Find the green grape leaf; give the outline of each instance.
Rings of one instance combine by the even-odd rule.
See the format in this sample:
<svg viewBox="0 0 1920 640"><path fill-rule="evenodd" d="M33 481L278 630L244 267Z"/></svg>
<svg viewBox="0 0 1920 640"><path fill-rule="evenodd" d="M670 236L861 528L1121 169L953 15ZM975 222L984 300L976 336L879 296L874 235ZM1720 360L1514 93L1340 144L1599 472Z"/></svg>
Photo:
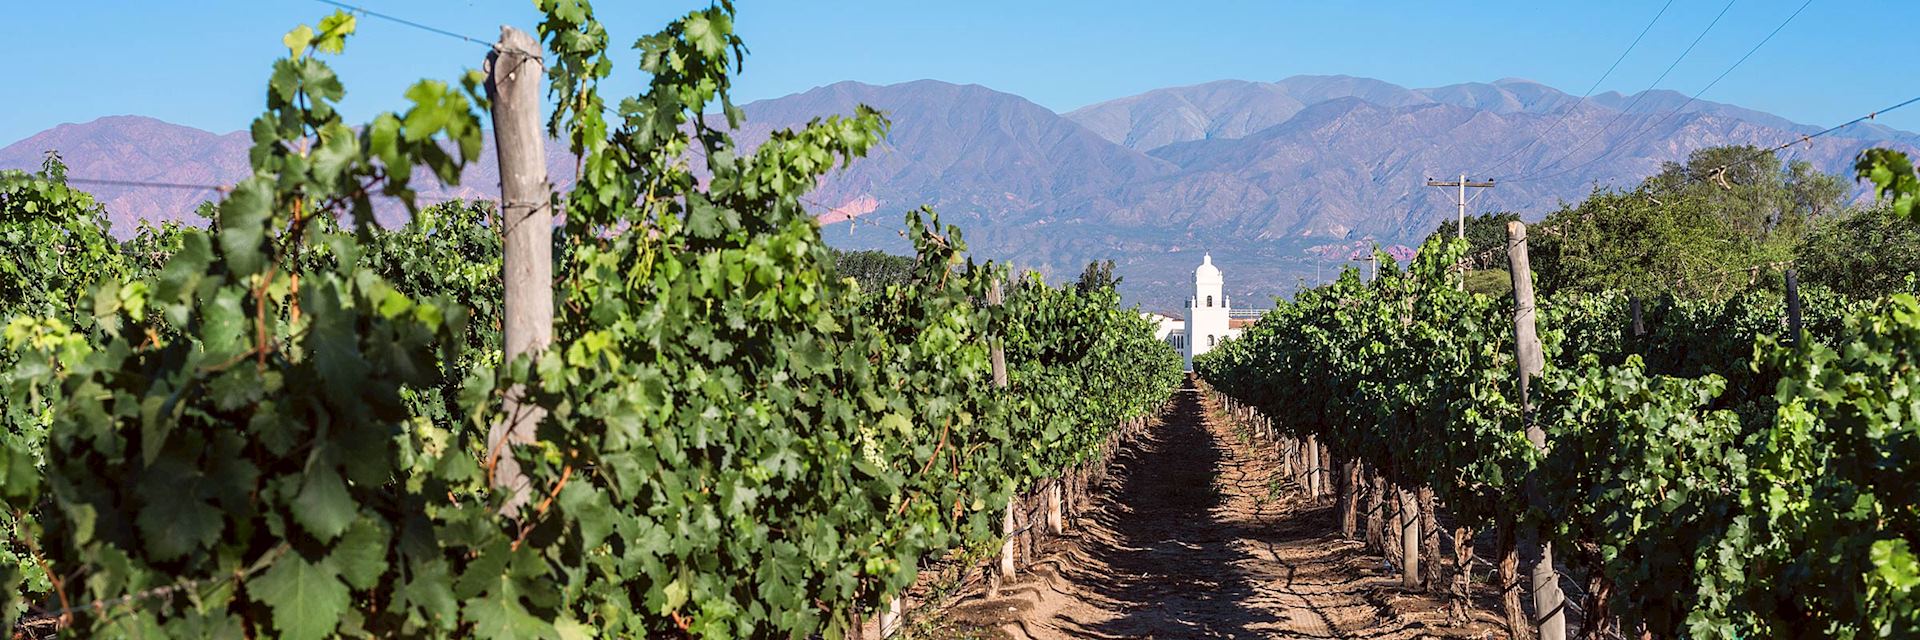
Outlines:
<svg viewBox="0 0 1920 640"><path fill-rule="evenodd" d="M240 182L220 205L217 227L221 253L228 267L238 274L249 275L260 272L264 265L263 247L267 223L270 218L273 200L270 184L258 178Z"/></svg>
<svg viewBox="0 0 1920 640"><path fill-rule="evenodd" d="M337 568L343 580L355 589L371 589L379 585L379 580L388 568L387 551L388 534L374 519L360 518L355 520L333 547L327 561Z"/></svg>
<svg viewBox="0 0 1920 640"><path fill-rule="evenodd" d="M294 520L323 541L331 541L340 536L356 516L355 502L349 494L345 483L333 466L317 465L308 471L299 494L292 503Z"/></svg>
<svg viewBox="0 0 1920 640"><path fill-rule="evenodd" d="M459 604L452 588L452 582L447 573L446 562L437 559L416 566L404 585L396 593L395 607L416 609L437 627L450 630L459 622Z"/></svg>
<svg viewBox="0 0 1920 640"><path fill-rule="evenodd" d="M313 40L313 29L309 26L303 24L290 31L283 37L282 41L289 51L289 57L297 58L302 54Z"/></svg>
<svg viewBox="0 0 1920 640"><path fill-rule="evenodd" d="M180 463L169 460L155 466L139 487L139 491L144 500L137 520L146 548L155 558L163 561L181 557L198 549L210 546L218 540L224 525L224 513L204 500L197 489L199 482L198 474L183 469Z"/></svg>
<svg viewBox="0 0 1920 640"><path fill-rule="evenodd" d="M337 10L319 22L319 33L315 41L315 49L331 54L339 54L343 51L345 37L352 34L355 30L357 23L357 16L342 10Z"/></svg>
<svg viewBox="0 0 1920 640"><path fill-rule="evenodd" d="M506 595L491 594L467 600L463 608L464 617L472 621L477 636L510 640L549 638L557 636L554 627L528 612L511 594L513 590L504 588L495 591Z"/></svg>
<svg viewBox="0 0 1920 640"><path fill-rule="evenodd" d="M311 563L296 552L289 551L276 558L268 569L245 583L246 591L251 598L266 605L272 610L274 627L290 640L315 640L327 637L333 633L342 617L348 612L350 593L348 587L340 581L336 572L327 562Z"/></svg>

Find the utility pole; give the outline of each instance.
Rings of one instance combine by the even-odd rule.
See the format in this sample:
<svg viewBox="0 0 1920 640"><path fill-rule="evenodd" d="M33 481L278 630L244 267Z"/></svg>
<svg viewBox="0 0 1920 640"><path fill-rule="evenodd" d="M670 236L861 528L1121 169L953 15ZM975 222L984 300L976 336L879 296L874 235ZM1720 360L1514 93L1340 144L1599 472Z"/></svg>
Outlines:
<svg viewBox="0 0 1920 640"><path fill-rule="evenodd" d="M1367 258L1351 258L1352 261L1371 261L1372 265L1369 282L1377 280L1378 274L1378 249L1369 252Z"/></svg>
<svg viewBox="0 0 1920 640"><path fill-rule="evenodd" d="M1438 181L1431 178L1427 179L1426 186L1433 187L1458 187L1457 203L1458 209L1458 237L1464 240L1464 220L1466 208L1470 201L1465 190L1470 187L1477 188L1493 188L1495 184L1494 180L1478 181L1470 181L1463 172L1456 181ZM1477 199L1477 193L1473 199Z"/></svg>
<svg viewBox="0 0 1920 640"><path fill-rule="evenodd" d="M504 226L503 274L504 278L503 351L507 361L540 353L552 342L553 296L551 191L547 179L541 118L540 89L546 75L538 42L522 31L503 25L499 42L485 60L486 88L490 100L501 187L501 209ZM515 386L506 392L503 421L490 426L487 458L494 486L510 492L500 512L514 518L530 496L530 481L519 467L510 447L535 442L536 428L546 415L542 408L525 400L525 389Z"/></svg>

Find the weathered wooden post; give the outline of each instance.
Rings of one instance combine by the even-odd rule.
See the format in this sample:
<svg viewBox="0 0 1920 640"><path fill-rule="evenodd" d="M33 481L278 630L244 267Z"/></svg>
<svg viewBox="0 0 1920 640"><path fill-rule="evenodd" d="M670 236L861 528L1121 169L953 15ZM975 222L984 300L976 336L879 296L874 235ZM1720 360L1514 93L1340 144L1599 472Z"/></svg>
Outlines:
<svg viewBox="0 0 1920 640"><path fill-rule="evenodd" d="M1642 302L1638 296L1634 296L1629 299L1632 321L1631 329L1633 337L1638 338L1644 336L1646 332L1642 306Z"/></svg>
<svg viewBox="0 0 1920 640"><path fill-rule="evenodd" d="M1002 521L1003 542L1001 546L998 580L991 580L989 585L990 597L998 597L1000 581L1013 579L1016 574L1014 553L1015 539L1014 509L1017 503L1017 497L1010 497ZM990 361L994 388L1005 389L1009 384L1005 358L1003 337L995 334L991 339ZM1002 281L997 277L992 281L988 294L988 305L999 308L1003 303Z"/></svg>
<svg viewBox="0 0 1920 640"><path fill-rule="evenodd" d="M1047 492L1047 506L1046 521L1050 534L1059 535L1064 532L1063 512L1063 501L1060 481L1056 480L1049 485Z"/></svg>
<svg viewBox="0 0 1920 640"><path fill-rule="evenodd" d="M1535 421L1530 396L1530 384L1544 372L1544 356L1536 329L1536 309L1527 248L1526 224L1513 220L1507 225L1509 265L1516 305L1514 315L1514 331L1519 372L1518 386L1526 437L1537 451L1545 452L1545 431ZM1565 640L1564 596L1558 584L1558 576L1553 564L1551 542L1546 539L1543 531L1531 531L1540 551L1530 571L1538 632L1541 640ZM1544 506L1536 474L1529 474L1525 481L1528 500L1536 508Z"/></svg>
<svg viewBox="0 0 1920 640"><path fill-rule="evenodd" d="M1788 334L1792 344L1796 347L1800 347L1803 341L1802 306L1798 290L1797 271L1790 269L1785 272L1785 290L1787 313Z"/></svg>
<svg viewBox="0 0 1920 640"><path fill-rule="evenodd" d="M883 638L889 638L899 630L903 616L904 603L902 598L897 597L890 600L887 610L881 611L878 620L878 637Z"/></svg>
<svg viewBox="0 0 1920 640"><path fill-rule="evenodd" d="M552 342L553 305L551 192L547 182L540 100L545 73L539 45L529 34L503 25L499 41L484 61L500 178L504 244L503 352L508 363L522 356L535 356ZM534 442L538 424L545 418L544 408L524 401L525 389L515 385L505 392L504 420L489 427L487 462L492 471L492 485L509 493L501 508L502 515L513 518L530 497L530 483L509 448Z"/></svg>
<svg viewBox="0 0 1920 640"><path fill-rule="evenodd" d="M1317 436L1309 433L1303 454L1303 461L1306 472L1306 478L1305 487L1309 500L1317 502L1320 496L1319 451Z"/></svg>
<svg viewBox="0 0 1920 640"><path fill-rule="evenodd" d="M1420 551L1421 529L1419 504L1413 491L1402 488L1397 491L1399 495L1400 545L1402 560L1402 588L1413 589L1418 588L1420 584Z"/></svg>
<svg viewBox="0 0 1920 640"><path fill-rule="evenodd" d="M1330 454L1330 448L1323 442L1319 446L1316 456L1316 486L1320 497L1329 497L1333 494L1330 486L1332 479L1332 468L1334 463Z"/></svg>
<svg viewBox="0 0 1920 640"><path fill-rule="evenodd" d="M1387 556L1388 547L1387 543L1386 500L1386 484L1382 475L1378 473L1378 468L1374 467L1367 473L1369 488L1367 499L1366 547Z"/></svg>

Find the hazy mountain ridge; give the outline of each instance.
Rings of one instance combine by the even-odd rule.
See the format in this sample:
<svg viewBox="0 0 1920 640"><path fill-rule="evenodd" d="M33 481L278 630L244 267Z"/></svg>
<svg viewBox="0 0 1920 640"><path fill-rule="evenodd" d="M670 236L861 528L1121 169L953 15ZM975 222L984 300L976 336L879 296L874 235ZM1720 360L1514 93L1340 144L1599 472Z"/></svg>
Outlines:
<svg viewBox="0 0 1920 640"><path fill-rule="evenodd" d="M1684 107L1684 112L1734 117L1781 129L1809 133L1819 129L1764 112L1706 100L1691 100L1683 93L1657 89L1635 94L1605 92L1583 99L1525 79L1506 78L1490 83L1464 83L1424 89L1408 89L1373 79L1337 76L1296 76L1276 82L1229 80L1161 89L1086 106L1063 114L1111 141L1146 151L1177 142L1217 138L1237 138L1284 121L1309 105L1345 98L1358 98L1369 103L1389 107L1441 104L1501 114L1526 113L1559 113L1574 107L1640 114L1669 113ZM1901 135L1883 127L1872 136Z"/></svg>
<svg viewBox="0 0 1920 640"><path fill-rule="evenodd" d="M0 149L0 169L39 170L48 151L57 151L67 166L69 178L171 184L179 187L164 187L77 183L106 207L114 235L125 237L132 235L142 221L204 223L194 215L199 204L220 197L215 190L185 186L229 186L251 175L248 154L253 142L245 131L217 134L142 116L111 116L80 124L62 124ZM497 199L499 177L491 134L484 136L480 159L464 170L460 185L443 185L427 170L418 171L411 182L422 204L454 198ZM546 149L551 183L569 184L575 163L563 143L550 141ZM375 214L388 225L401 220L405 209L396 201L382 201Z"/></svg>
<svg viewBox="0 0 1920 640"><path fill-rule="evenodd" d="M770 131L871 105L889 113L891 134L870 156L832 174L811 198L834 245L905 250L897 229L902 212L926 203L963 227L977 257L1003 259L1067 279L1089 259L1117 259L1129 299L1152 304L1181 298L1200 250L1211 250L1227 274L1229 292L1246 303L1289 290L1299 278L1321 275L1356 244L1410 245L1453 213L1452 191L1424 187L1424 179L1466 172L1512 178L1481 194L1473 210L1512 209L1536 219L1563 200L1579 200L1597 183L1629 186L1695 148L1724 144L1773 145L1819 129L1756 111L1655 90L1640 98L1609 93L1582 100L1537 83L1515 79L1418 89L1347 76L1300 76L1276 82L1224 81L1152 91L1059 114L1011 93L929 80L882 86L847 81L744 106L743 143L755 144ZM224 185L247 175L245 133L215 134L145 118L117 117L58 127L0 149L0 168L36 169L46 149L60 149L75 177ZM127 233L138 219L179 219L213 192L89 185L108 205L118 233ZM1911 151L1912 134L1862 124L1781 153L1841 173L1860 149L1892 140ZM489 196L498 180L490 149L454 189L422 184L426 198ZM574 162L561 144L547 148L553 183L566 184Z"/></svg>

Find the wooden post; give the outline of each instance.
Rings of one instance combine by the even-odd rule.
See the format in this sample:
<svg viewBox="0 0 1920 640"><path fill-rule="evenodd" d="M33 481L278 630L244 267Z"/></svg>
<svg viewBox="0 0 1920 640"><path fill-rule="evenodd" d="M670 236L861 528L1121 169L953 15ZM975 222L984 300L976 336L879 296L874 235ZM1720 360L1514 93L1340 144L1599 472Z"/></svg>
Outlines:
<svg viewBox="0 0 1920 640"><path fill-rule="evenodd" d="M1402 541L1404 534L1404 522L1400 512L1404 510L1399 496L1400 490L1396 484L1385 482L1385 489L1382 494L1383 522L1383 538L1382 555L1390 566L1402 565L1405 559Z"/></svg>
<svg viewBox="0 0 1920 640"><path fill-rule="evenodd" d="M1445 563L1441 561L1440 544L1441 529L1437 519L1436 498L1434 490L1429 486L1420 486L1415 491L1419 506L1421 539L1420 550L1426 561L1426 571L1422 578L1424 587L1430 589L1438 587L1444 589L1447 584L1445 573Z"/></svg>
<svg viewBox="0 0 1920 640"><path fill-rule="evenodd" d="M1518 385L1526 437L1537 451L1545 453L1545 433L1535 421L1529 391L1533 379L1541 375L1544 369L1544 356L1535 325L1536 307L1527 248L1526 225L1513 220L1507 225L1509 265L1516 303L1514 315L1514 331L1519 372ZM1558 576L1553 564L1551 543L1540 530L1531 531L1538 545L1538 553L1530 572L1538 633L1541 640L1565 640L1564 596L1558 584ZM1530 503L1537 508L1543 507L1536 471L1525 479L1526 494Z"/></svg>
<svg viewBox="0 0 1920 640"><path fill-rule="evenodd" d="M1018 501L1016 497L1010 497L1002 522L1003 543L1001 547L999 573L1000 577L1011 580L1016 574L1014 553L1015 535L1014 510ZM1004 349L1003 337L996 335L991 338L990 358L993 384L996 389L1006 389L1009 385ZM1003 303L1002 281L996 276L991 283L988 295L988 305L999 308ZM997 583L990 586L990 591L997 597L998 587Z"/></svg>
<svg viewBox="0 0 1920 640"><path fill-rule="evenodd" d="M1790 269L1785 271L1785 292L1786 298L1788 331L1791 342L1795 347L1801 346L1803 339L1802 312L1802 306L1798 290L1797 271Z"/></svg>
<svg viewBox="0 0 1920 640"><path fill-rule="evenodd" d="M1313 484L1319 491L1320 498L1332 498L1332 451L1327 449L1327 444L1322 442L1318 453L1313 455L1313 466L1315 477Z"/></svg>
<svg viewBox="0 0 1920 640"><path fill-rule="evenodd" d="M995 388L1006 389L1009 385L1003 341L1000 336L995 335L990 338L991 342L990 356L991 362L992 381ZM1003 303L1002 281L997 277L990 284L987 300L989 305L993 307L1000 307Z"/></svg>
<svg viewBox="0 0 1920 640"><path fill-rule="evenodd" d="M1309 434L1306 440L1296 439L1294 443L1295 473L1299 486L1310 502L1312 496L1311 491L1311 457L1308 452L1309 446L1313 441L1313 435Z"/></svg>
<svg viewBox="0 0 1920 640"><path fill-rule="evenodd" d="M1634 296L1629 299L1632 321L1631 329L1633 337L1638 338L1644 336L1646 332L1642 306L1642 302L1638 296Z"/></svg>
<svg viewBox="0 0 1920 640"><path fill-rule="evenodd" d="M999 561L999 574L1001 578L1011 579L1016 575L1015 556L1017 538L1015 517L1014 512L1017 506L1017 496L1011 498L1007 509L1003 512L1002 527L1003 541Z"/></svg>
<svg viewBox="0 0 1920 640"><path fill-rule="evenodd" d="M494 136L501 183L501 207L504 224L503 274L504 278L503 349L507 363L521 356L535 356L552 342L553 303L551 191L547 181L541 113L541 90L546 77L538 42L522 31L503 25L499 41L483 63L487 76L486 88L491 104ZM490 426L488 443L493 485L510 493L500 512L514 518L530 496L530 483L508 447L534 442L538 424L546 416L543 408L524 401L524 389L516 386L506 390L503 421Z"/></svg>
<svg viewBox="0 0 1920 640"><path fill-rule="evenodd" d="M1366 474L1368 489L1367 497L1366 548L1387 556L1386 540L1385 503L1385 481L1378 473L1376 468L1372 468Z"/></svg>
<svg viewBox="0 0 1920 640"><path fill-rule="evenodd" d="M878 638L888 638L895 634L900 628L903 614L903 598L897 596L890 599L887 609L880 613L878 622Z"/></svg>
<svg viewBox="0 0 1920 640"><path fill-rule="evenodd" d="M1302 453L1303 461L1306 472L1305 490L1310 501L1317 501L1320 496L1319 453L1319 448L1316 435L1309 434L1305 448Z"/></svg>
<svg viewBox="0 0 1920 640"><path fill-rule="evenodd" d="M1414 589L1420 586L1420 551L1421 529L1419 504L1413 492L1403 489L1399 489L1400 546L1402 559L1402 588Z"/></svg>
<svg viewBox="0 0 1920 640"><path fill-rule="evenodd" d="M1062 493L1060 481L1056 481L1050 485L1048 490L1046 522L1050 533L1054 535L1061 535L1064 531L1063 506Z"/></svg>
<svg viewBox="0 0 1920 640"><path fill-rule="evenodd" d="M1278 451L1280 469L1278 473L1282 479L1295 477L1292 453L1294 449L1293 440L1290 436L1278 438L1275 445Z"/></svg>

